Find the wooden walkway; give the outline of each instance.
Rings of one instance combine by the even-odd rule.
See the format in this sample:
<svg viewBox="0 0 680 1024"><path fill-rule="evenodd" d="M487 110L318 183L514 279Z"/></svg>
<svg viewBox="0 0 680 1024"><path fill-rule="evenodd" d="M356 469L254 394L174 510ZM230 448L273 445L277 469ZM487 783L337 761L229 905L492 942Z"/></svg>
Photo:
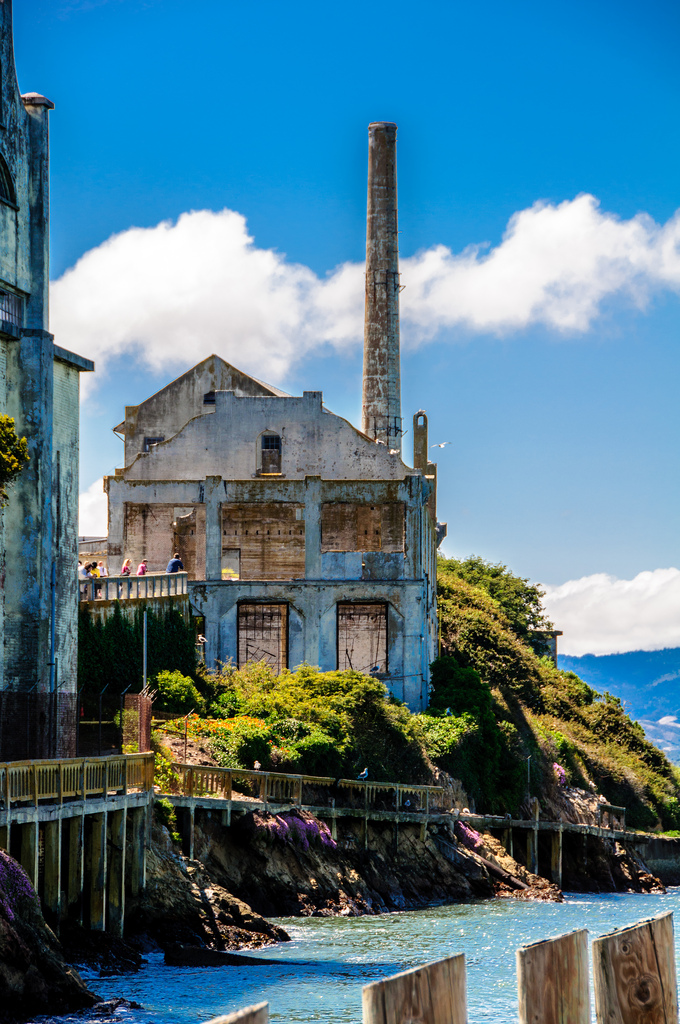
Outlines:
<svg viewBox="0 0 680 1024"><path fill-rule="evenodd" d="M194 818L196 809L221 812L224 825L231 825L232 815L260 810L274 814L297 808L330 823L332 837L337 840L337 821L344 818L364 819L363 844L368 849L368 821L419 824L423 840L429 825L448 825L460 821L479 831L499 831L506 849L513 856L515 833L526 834L527 868L538 875L539 833L551 833L550 879L561 888L563 834L572 833L638 846L647 842L654 836L625 828L625 809L604 804L609 821L607 826L539 820L539 801L533 801L534 817L525 819L471 813L454 808L451 792L441 787L409 785L257 771L237 770L177 763L172 766L178 778L177 791L166 796L178 808L185 809L183 828L186 852L193 859L194 847ZM615 827L617 817L624 822L624 828Z"/></svg>

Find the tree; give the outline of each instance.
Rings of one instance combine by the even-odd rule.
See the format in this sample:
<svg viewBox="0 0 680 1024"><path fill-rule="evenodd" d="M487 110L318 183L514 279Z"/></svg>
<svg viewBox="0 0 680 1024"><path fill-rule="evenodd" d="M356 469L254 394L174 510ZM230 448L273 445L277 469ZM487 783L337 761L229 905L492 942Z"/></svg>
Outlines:
<svg viewBox="0 0 680 1024"><path fill-rule="evenodd" d="M9 497L6 488L11 485L29 460L27 438L19 438L16 432L13 418L0 413L0 509L6 505Z"/></svg>
<svg viewBox="0 0 680 1024"><path fill-rule="evenodd" d="M438 574L450 574L486 591L500 607L509 621L512 630L518 638L535 649L539 655L546 653L545 644L534 633L553 629L552 623L545 616L542 605L544 593L538 585L531 584L528 579L514 575L505 565L490 563L478 556L471 556L464 560L439 558Z"/></svg>

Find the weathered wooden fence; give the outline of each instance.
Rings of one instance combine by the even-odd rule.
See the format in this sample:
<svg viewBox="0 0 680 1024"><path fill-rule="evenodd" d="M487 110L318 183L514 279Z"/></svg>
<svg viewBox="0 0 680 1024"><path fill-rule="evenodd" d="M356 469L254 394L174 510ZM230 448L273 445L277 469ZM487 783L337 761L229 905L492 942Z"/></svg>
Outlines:
<svg viewBox="0 0 680 1024"><path fill-rule="evenodd" d="M596 1024L678 1024L678 1013L673 926L673 916L670 912L593 940L593 972ZM519 1024L589 1024L591 1018L588 973L587 930L577 931L532 944L517 951ZM459 954L363 987L363 1024L467 1024L465 957ZM209 1024L269 1024L268 1003L262 1003L230 1015L213 1019Z"/></svg>

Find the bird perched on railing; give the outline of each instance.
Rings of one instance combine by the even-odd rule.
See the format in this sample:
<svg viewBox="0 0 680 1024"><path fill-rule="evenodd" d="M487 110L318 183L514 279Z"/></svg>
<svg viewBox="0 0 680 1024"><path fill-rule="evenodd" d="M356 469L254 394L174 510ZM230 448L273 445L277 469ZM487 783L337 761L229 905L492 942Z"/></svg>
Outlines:
<svg viewBox="0 0 680 1024"><path fill-rule="evenodd" d="M368 769L366 766L357 778L358 780L365 781L368 777Z"/></svg>

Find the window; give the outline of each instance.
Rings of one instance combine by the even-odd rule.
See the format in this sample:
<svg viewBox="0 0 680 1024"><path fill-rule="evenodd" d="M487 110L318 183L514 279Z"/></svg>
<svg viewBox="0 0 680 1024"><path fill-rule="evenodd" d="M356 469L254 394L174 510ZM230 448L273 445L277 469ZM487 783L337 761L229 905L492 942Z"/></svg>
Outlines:
<svg viewBox="0 0 680 1024"><path fill-rule="evenodd" d="M238 607L238 667L252 661L262 661L271 666L276 673L280 673L287 667L288 647L288 605L282 604L241 603Z"/></svg>
<svg viewBox="0 0 680 1024"><path fill-rule="evenodd" d="M164 441L164 437L160 436L156 437L144 437L143 452L149 452L155 445Z"/></svg>
<svg viewBox="0 0 680 1024"><path fill-rule="evenodd" d="M5 160L0 155L0 199L10 203L16 206L16 198L13 180Z"/></svg>
<svg viewBox="0 0 680 1024"><path fill-rule="evenodd" d="M322 552L337 551L363 551L404 552L404 530L405 508L403 502L391 502L379 505L374 505L343 503L327 503L322 506L321 527Z"/></svg>
<svg viewBox="0 0 680 1024"><path fill-rule="evenodd" d="M23 327L23 303L21 297L13 293L0 289L0 320L7 322L17 327Z"/></svg>
<svg viewBox="0 0 680 1024"><path fill-rule="evenodd" d="M337 608L337 662L339 670L352 669L370 675L383 674L387 673L387 605L383 603L338 603Z"/></svg>
<svg viewBox="0 0 680 1024"><path fill-rule="evenodd" d="M261 470L262 474L281 474L281 439L278 434L268 433L261 436Z"/></svg>
<svg viewBox="0 0 680 1024"><path fill-rule="evenodd" d="M203 405L214 405L216 400L215 399L215 392L216 391L212 390L204 394L203 399Z"/></svg>

